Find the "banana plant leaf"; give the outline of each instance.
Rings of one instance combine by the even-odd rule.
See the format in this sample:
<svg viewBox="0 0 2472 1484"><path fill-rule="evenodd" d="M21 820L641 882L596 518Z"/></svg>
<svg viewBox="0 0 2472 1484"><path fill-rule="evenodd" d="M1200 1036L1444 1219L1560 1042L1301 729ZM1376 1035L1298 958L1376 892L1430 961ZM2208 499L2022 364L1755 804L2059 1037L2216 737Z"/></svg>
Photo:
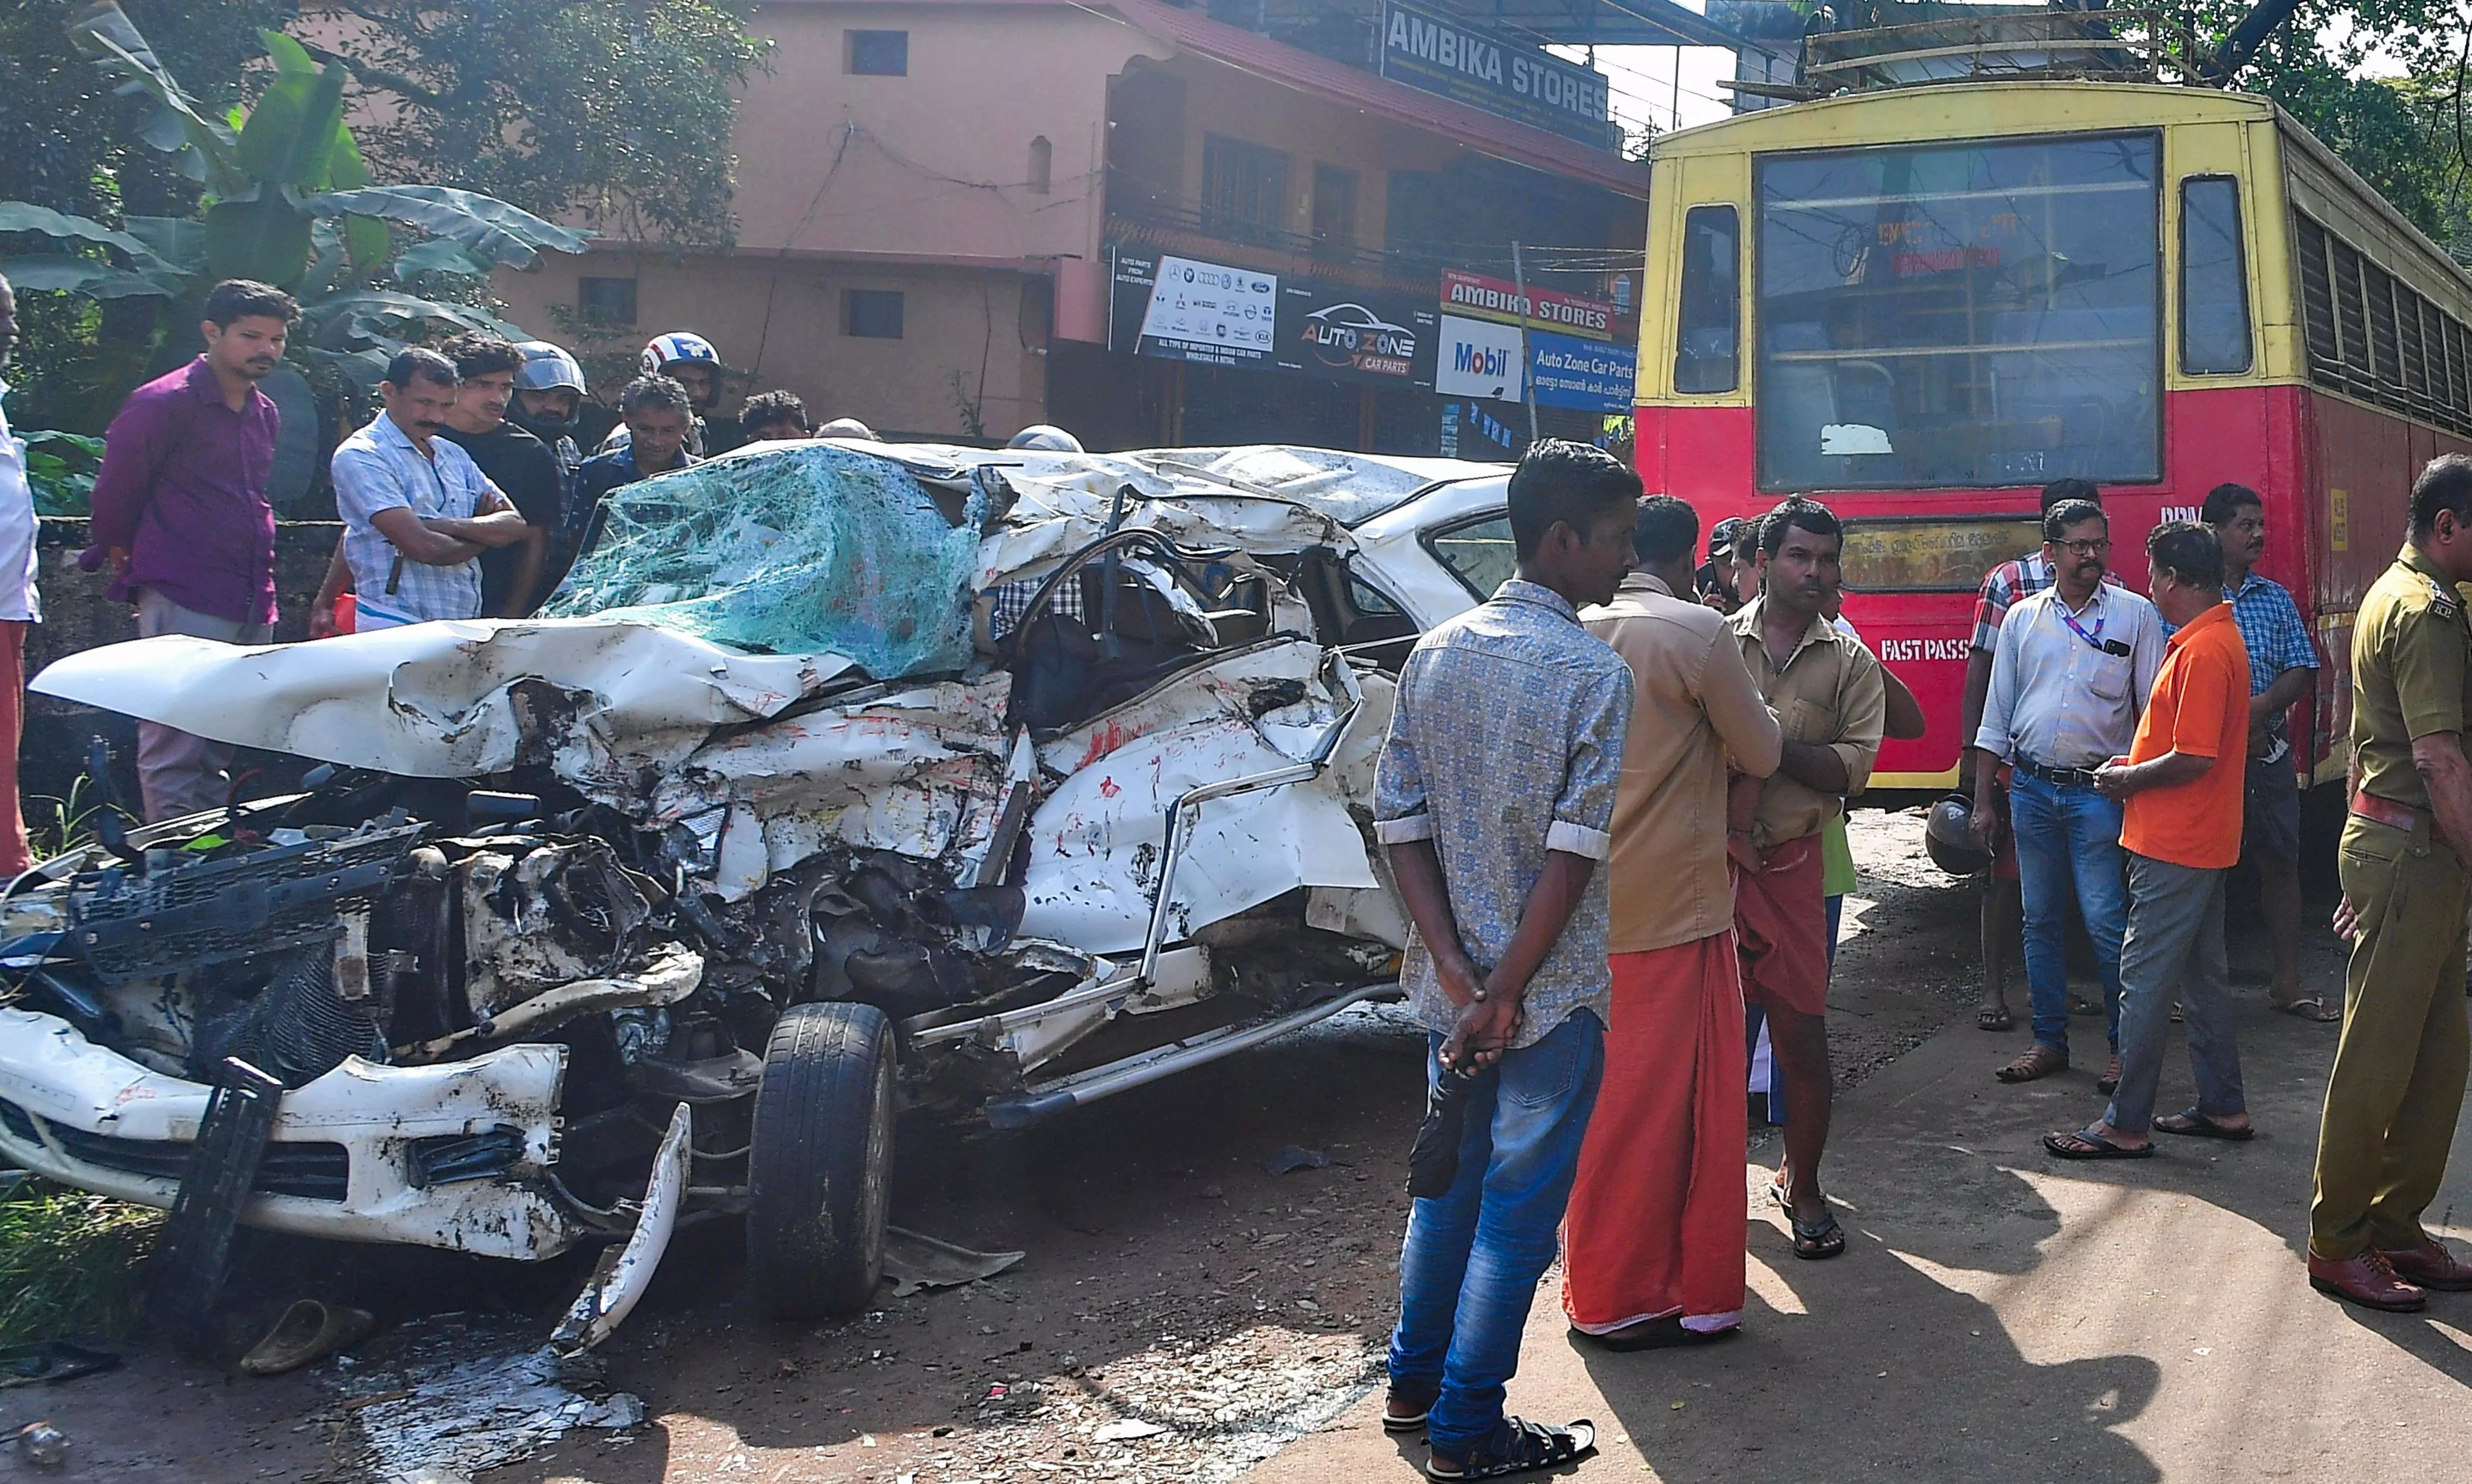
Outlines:
<svg viewBox="0 0 2472 1484"><path fill-rule="evenodd" d="M311 342L331 351L356 348L357 342L390 340L383 327L390 321L408 324L428 321L443 322L462 329L487 331L515 342L530 338L521 328L469 305L375 290L352 290L324 296L301 307Z"/></svg>
<svg viewBox="0 0 2472 1484"><path fill-rule="evenodd" d="M106 72L124 81L119 91L152 97L161 111L140 133L149 146L180 155L183 171L226 196L241 189L249 182L236 162L237 136L230 128L202 114L161 63L117 4L104 3L83 10L68 27L72 43Z"/></svg>
<svg viewBox="0 0 2472 1484"><path fill-rule="evenodd" d="M300 42L282 32L262 28L256 33L276 67L278 75L315 77L320 71L319 64Z"/></svg>
<svg viewBox="0 0 2472 1484"><path fill-rule="evenodd" d="M324 189L330 181L330 165L342 121L342 102L347 69L338 62L314 75L283 72L263 91L239 136L236 154L241 168L259 180L309 190Z"/></svg>
<svg viewBox="0 0 2472 1484"><path fill-rule="evenodd" d="M204 216L206 268L214 278L249 278L286 288L297 283L307 268L312 247L310 218L279 195L248 201L223 200L208 209Z"/></svg>
<svg viewBox="0 0 2472 1484"><path fill-rule="evenodd" d="M114 247L129 255L132 265L144 271L178 271L174 264L164 260L149 244L131 232L117 231L84 217L67 215L31 202L0 200L0 233L31 231L60 239L78 239Z"/></svg>
<svg viewBox="0 0 2472 1484"><path fill-rule="evenodd" d="M491 270L489 264L475 257L461 245L447 238L433 238L415 245L398 257L391 268L392 274L399 282L409 282L419 272L436 271L476 276L485 275Z"/></svg>
<svg viewBox="0 0 2472 1484"><path fill-rule="evenodd" d="M317 215L344 214L383 218L462 245L479 258L506 267L529 268L538 261L540 248L581 253L587 247L585 235L551 223L502 200L475 193L439 186L391 185L332 192L308 198L302 204Z"/></svg>
<svg viewBox="0 0 2472 1484"><path fill-rule="evenodd" d="M192 276L202 271L205 253L205 235L202 224L189 217L125 216L124 226L129 235L137 239L166 265L166 271Z"/></svg>
<svg viewBox="0 0 2472 1484"><path fill-rule="evenodd" d="M63 254L40 254L0 258L0 272L15 289L78 293L98 299L146 295L174 297L177 290L155 278L115 268L98 260Z"/></svg>
<svg viewBox="0 0 2472 1484"><path fill-rule="evenodd" d="M353 266L367 274L388 260L392 250L392 233L385 222L370 216L348 216L344 219L344 240ZM356 141L347 125L338 129L334 153L330 162L329 186L337 191L368 187L371 179Z"/></svg>

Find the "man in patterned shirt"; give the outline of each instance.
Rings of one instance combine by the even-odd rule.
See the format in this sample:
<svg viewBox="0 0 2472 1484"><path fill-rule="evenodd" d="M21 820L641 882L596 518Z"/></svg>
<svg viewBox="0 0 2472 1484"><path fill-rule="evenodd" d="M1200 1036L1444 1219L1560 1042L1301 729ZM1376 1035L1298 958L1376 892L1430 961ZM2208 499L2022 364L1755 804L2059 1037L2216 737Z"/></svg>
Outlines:
<svg viewBox="0 0 2472 1484"><path fill-rule="evenodd" d="M1537 1283L1551 1261L1602 1072L1604 1029L1611 993L1605 861L1634 686L1625 661L1579 624L1578 607L1608 601L1633 563L1631 534L1642 483L1633 471L1590 446L1550 438L1532 445L1509 483L1508 518L1518 566L1490 601L1428 631L1405 661L1376 780L1375 828L1414 926L1400 979L1429 1037L1431 1086L1452 1085L1463 1119L1455 1175L1444 1193L1414 1199L1401 1263L1401 1314L1390 1347L1386 1428L1429 1428L1432 1478L1483 1477L1563 1464L1594 1448L1590 1423L1554 1428L1505 1415L1503 1402Z"/></svg>
<svg viewBox="0 0 2472 1484"><path fill-rule="evenodd" d="M1992 877L1980 902L1980 942L1984 978L1977 1025L1984 1030L2008 1031L2015 1021L2005 1001L2010 951L2021 938L2022 901L2014 841L2006 822L2006 768L1996 782ZM1975 626L1961 698L1961 785L1972 779L1974 771L1972 741L1980 726L2002 622L2014 602L2053 586L2053 567L2039 547L1986 573L1979 593ZM2076 499L2102 506L2099 487L2082 479L2065 478L2047 483L2041 494L2038 512L2045 517L2057 504Z"/></svg>
<svg viewBox="0 0 2472 1484"><path fill-rule="evenodd" d="M344 545L356 597L356 631L364 632L431 620L475 618L481 612L480 553L523 542L530 530L523 517L459 446L439 436L453 405L458 379L455 365L437 352L415 348L395 355L379 389L385 412L339 444L330 465L338 507L345 525Z"/></svg>
<svg viewBox="0 0 2472 1484"><path fill-rule="evenodd" d="M2288 589L2252 570L2265 550L2266 529L2261 496L2246 486L2226 482L2208 492L2201 513L2222 548L2225 595L2249 659L2251 691L2243 848L2255 866L2271 952L2270 1004L2277 1010L2313 1023L2339 1022L2341 1012L2300 991L2298 970L2301 908L2298 870L2300 802L2286 720L2290 708L2309 694L2320 661Z"/></svg>

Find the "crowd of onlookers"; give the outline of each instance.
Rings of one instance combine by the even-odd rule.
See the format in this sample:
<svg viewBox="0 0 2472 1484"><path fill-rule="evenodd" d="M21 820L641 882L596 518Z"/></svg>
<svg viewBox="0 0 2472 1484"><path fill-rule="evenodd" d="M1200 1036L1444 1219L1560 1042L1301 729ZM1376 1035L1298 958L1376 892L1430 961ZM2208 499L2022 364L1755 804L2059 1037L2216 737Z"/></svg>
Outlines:
<svg viewBox="0 0 2472 1484"><path fill-rule="evenodd" d="M1836 925L1827 841L1888 736L1919 734L1921 714L1839 615L1842 532L1831 510L1801 497L1719 530L1700 566L1697 514L1603 453L1548 440L1527 454L1509 486L1517 572L1486 603L1426 633L1405 663L1377 781L1376 828L1414 930L1402 981L1430 1038L1429 1106L1415 1150L1384 1425L1427 1434L1433 1478L1483 1478L1557 1467L1594 1449L1594 1425L1523 1421L1503 1407L1534 1289L1558 1250L1573 1342L1621 1351L1704 1345L1740 1331L1746 1285L1746 1020L1764 1021L1785 1100L1785 1149L1771 1187L1802 1260L1837 1258L1846 1244L1818 1179L1830 1119L1824 1013ZM2212 490L2198 521L2164 521L2144 541L2146 596L2109 578L2113 547L2099 490L2066 479L2043 492L2041 548L1987 574L1979 600L1963 736L1972 790L1932 812L1935 858L1986 877L1985 950L2022 926L2034 1040L1997 1075L2013 1084L2067 1071L2071 1008L2061 935L2073 901L2096 946L2108 1052L2099 1118L2042 1137L2044 1152L2064 1161L2151 1159L2158 1134L2238 1144L2252 1140L2228 998L2223 925L2226 880L2246 849L2259 859L2269 910L2297 918L2298 788L2285 717L2320 663L2288 592L2260 574L2263 502L2236 483ZM2411 491L2411 541L2364 600L2354 626L2352 770L2336 929L2355 941L2342 1011L2302 991L2294 934L2276 936L2272 1003L2304 1021L2344 1021L2323 1108L2306 1270L2314 1287L2376 1309L2417 1309L2430 1289L2472 1289L2472 1272L2419 1223L2442 1178L2472 1047L2463 991L2472 770L2463 743L2472 634L2456 583L2472 580L2472 459L2435 459ZM2195 1102L2156 1116L2169 1025L2185 1021ZM1993 1033L2015 1028L1995 965L1976 1023Z"/></svg>

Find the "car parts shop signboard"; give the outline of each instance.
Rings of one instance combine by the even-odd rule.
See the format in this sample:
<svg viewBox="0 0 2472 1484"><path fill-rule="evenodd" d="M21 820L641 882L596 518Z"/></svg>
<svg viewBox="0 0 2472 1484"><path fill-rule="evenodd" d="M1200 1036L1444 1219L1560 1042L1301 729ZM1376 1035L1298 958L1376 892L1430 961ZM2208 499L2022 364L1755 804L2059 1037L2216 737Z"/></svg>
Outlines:
<svg viewBox="0 0 2472 1484"><path fill-rule="evenodd" d="M1429 389L1434 383L1439 322L1432 300L1312 279L1277 275L1187 258L1119 247L1115 256L1111 289L1110 347L1135 355L1296 372L1325 379Z"/></svg>
<svg viewBox="0 0 2472 1484"><path fill-rule="evenodd" d="M1460 20L1397 0L1386 0L1379 71L1383 77L1600 148L1610 147L1608 82L1604 74L1556 58L1538 48L1507 41Z"/></svg>

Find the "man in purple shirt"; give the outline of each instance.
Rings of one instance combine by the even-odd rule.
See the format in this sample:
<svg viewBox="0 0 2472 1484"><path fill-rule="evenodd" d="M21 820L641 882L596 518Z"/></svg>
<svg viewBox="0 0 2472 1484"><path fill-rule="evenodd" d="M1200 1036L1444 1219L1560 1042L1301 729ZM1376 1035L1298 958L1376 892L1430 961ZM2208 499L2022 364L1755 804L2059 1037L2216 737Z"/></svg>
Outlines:
<svg viewBox="0 0 2472 1484"><path fill-rule="evenodd" d="M107 430L106 454L92 497L91 544L80 562L89 572L108 561L113 574L109 595L135 602L140 635L181 634L241 644L267 644L275 619L274 516L265 495L278 430L278 409L255 385L278 365L298 307L290 295L260 282L228 279L210 291L201 329L207 350L189 365L135 389ZM218 807L226 802L230 747L154 723L139 723L138 771L149 823Z"/></svg>

